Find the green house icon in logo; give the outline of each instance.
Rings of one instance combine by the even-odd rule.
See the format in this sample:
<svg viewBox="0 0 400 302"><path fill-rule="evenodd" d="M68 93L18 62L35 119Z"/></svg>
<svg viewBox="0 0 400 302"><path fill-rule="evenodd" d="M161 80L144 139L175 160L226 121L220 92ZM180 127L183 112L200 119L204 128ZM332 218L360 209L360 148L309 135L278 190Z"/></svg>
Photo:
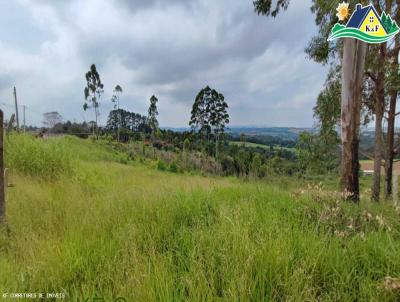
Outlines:
<svg viewBox="0 0 400 302"><path fill-rule="evenodd" d="M335 25L328 40L329 41L344 37L353 38L369 43L382 43L390 40L400 32L400 30L396 22L388 15L384 11L380 17L372 4L364 7L360 4L357 4L356 9L345 26L339 23Z"/></svg>

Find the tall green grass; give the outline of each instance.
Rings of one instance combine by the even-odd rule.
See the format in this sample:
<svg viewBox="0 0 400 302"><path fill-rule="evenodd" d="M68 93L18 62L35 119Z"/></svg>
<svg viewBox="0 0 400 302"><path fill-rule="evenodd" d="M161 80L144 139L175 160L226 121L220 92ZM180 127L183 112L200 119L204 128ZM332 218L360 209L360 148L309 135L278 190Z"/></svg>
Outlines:
<svg viewBox="0 0 400 302"><path fill-rule="evenodd" d="M26 174L29 175L42 177L46 179L53 179L58 178L63 175L70 175L73 169L72 156L67 147L67 142L57 139L53 139L45 141L41 139L37 139L30 135L16 134L11 134L5 137L5 163L7 167Z"/></svg>
<svg viewBox="0 0 400 302"><path fill-rule="evenodd" d="M125 165L107 159L113 158L114 151L92 142L64 139L60 142L70 145L79 163L79 177L73 178L62 175L57 182L43 181L39 178L17 174L11 175L16 186L8 191L7 216L9 231L0 231L0 292L65 292L71 300L99 297L111 301L117 297L123 297L128 301L400 301L400 291L385 289L385 277L400 278L400 215L391 206L363 203L359 206L340 202L335 194L323 191L320 187L292 189L296 183L287 179L284 187L262 182L244 182L231 178L209 178L159 171L139 164ZM91 161L92 148L96 148L97 160Z"/></svg>
<svg viewBox="0 0 400 302"><path fill-rule="evenodd" d="M64 176L71 176L80 172L80 162L113 161L126 164L130 161L128 155L112 148L112 145L102 141L83 140L78 138L69 136L60 138L55 138L44 140L40 138L36 138L31 135L17 134L11 134L5 137L5 161L6 167L24 174L50 180L58 179Z"/></svg>

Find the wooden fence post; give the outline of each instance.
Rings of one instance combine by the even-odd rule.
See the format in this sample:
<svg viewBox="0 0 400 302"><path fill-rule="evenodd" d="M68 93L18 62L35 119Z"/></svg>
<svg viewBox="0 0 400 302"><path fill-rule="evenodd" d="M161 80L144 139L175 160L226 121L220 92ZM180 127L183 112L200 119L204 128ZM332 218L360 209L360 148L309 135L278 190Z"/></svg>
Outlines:
<svg viewBox="0 0 400 302"><path fill-rule="evenodd" d="M4 111L0 110L0 223L6 222L5 221L5 192L4 171L4 159L3 155L4 147L4 139L3 141L4 135L4 130L3 128L4 124L3 117L3 112Z"/></svg>
<svg viewBox="0 0 400 302"><path fill-rule="evenodd" d="M9 174L9 170L8 168L4 168L4 189L6 195L7 193L7 189L9 186L9 176L8 178Z"/></svg>
<svg viewBox="0 0 400 302"><path fill-rule="evenodd" d="M393 179L392 190L393 200L394 206L397 206L398 204L398 175L396 171L394 171L393 175Z"/></svg>

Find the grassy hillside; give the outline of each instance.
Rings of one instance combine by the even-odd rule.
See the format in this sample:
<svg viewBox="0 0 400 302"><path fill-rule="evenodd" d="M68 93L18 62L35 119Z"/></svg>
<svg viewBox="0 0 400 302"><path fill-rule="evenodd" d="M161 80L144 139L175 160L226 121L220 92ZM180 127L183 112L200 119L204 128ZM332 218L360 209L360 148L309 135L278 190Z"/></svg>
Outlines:
<svg viewBox="0 0 400 302"><path fill-rule="evenodd" d="M21 136L9 138L6 147L7 166L12 169L11 181L15 186L8 189L7 204L8 231L4 227L0 232L0 288L2 292L59 292L67 294L70 300L98 297L110 298L123 297L128 301L262 301L275 300L298 301L395 301L400 299L400 292L394 288L400 276L400 222L399 211L387 205L375 205L364 202L359 206L340 202L338 194L324 191L322 187L301 185L295 179L282 179L265 182L247 182L232 178L216 178L156 171L150 163L131 162L125 154L117 152L107 144L70 138L46 141Z"/></svg>

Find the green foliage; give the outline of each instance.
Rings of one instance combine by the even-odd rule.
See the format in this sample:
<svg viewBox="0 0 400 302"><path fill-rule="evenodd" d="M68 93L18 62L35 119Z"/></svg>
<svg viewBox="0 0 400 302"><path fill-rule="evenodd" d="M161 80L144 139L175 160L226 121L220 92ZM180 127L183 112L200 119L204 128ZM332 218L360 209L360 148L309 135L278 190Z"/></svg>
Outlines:
<svg viewBox="0 0 400 302"><path fill-rule="evenodd" d="M311 10L315 16L315 23L318 28L317 34L312 38L305 50L309 57L311 59L319 63L325 64L329 62L329 60L335 58L339 49L341 48L342 43L340 39L336 41L328 41L331 31L335 27L336 23L338 22L336 9L340 1L312 0ZM357 1L348 1L350 7L354 7Z"/></svg>
<svg viewBox="0 0 400 302"><path fill-rule="evenodd" d="M254 155L252 160L251 169L252 173L254 173L254 174L257 178L260 174L261 165L262 163L260 153L259 155L258 153Z"/></svg>
<svg viewBox="0 0 400 302"><path fill-rule="evenodd" d="M251 156L250 153L242 149L238 152L236 159L235 157L239 172L241 175L245 175L247 174L249 169Z"/></svg>
<svg viewBox="0 0 400 302"><path fill-rule="evenodd" d="M179 167L176 161L174 161L170 164L169 169L169 171L175 173L179 172Z"/></svg>
<svg viewBox="0 0 400 302"><path fill-rule="evenodd" d="M276 3L275 8L273 8L273 1L271 0L254 0L253 3L255 11L259 14L268 16L270 15L275 18L281 9L287 10L290 0L277 0Z"/></svg>
<svg viewBox="0 0 400 302"><path fill-rule="evenodd" d="M59 178L64 175L71 175L73 171L73 165L72 154L66 146L67 142L59 139L49 139L47 142L29 135L16 134L12 134L5 137L5 144L4 148L5 152L5 163L6 167L23 173L27 175L36 176L50 180Z"/></svg>
<svg viewBox="0 0 400 302"><path fill-rule="evenodd" d="M263 178L267 177L273 174L273 173L270 166L266 164L262 164L260 168L260 172L259 176Z"/></svg>
<svg viewBox="0 0 400 302"><path fill-rule="evenodd" d="M118 129L126 129L132 132L150 133L151 129L149 125L149 121L147 117L134 112L130 112L123 109L118 109L110 111L108 118L106 127L106 131L116 133Z"/></svg>
<svg viewBox="0 0 400 302"><path fill-rule="evenodd" d="M194 132L198 130L202 137L208 141L210 133L214 133L217 139L221 133L223 133L227 124L229 124L229 115L227 111L228 106L223 95L207 86L199 92L195 99L192 109L189 124Z"/></svg>
<svg viewBox="0 0 400 302"><path fill-rule="evenodd" d="M225 171L225 174L230 175L235 175L236 173L235 161L231 156L225 155L221 157L220 162L222 166L223 171Z"/></svg>
<svg viewBox="0 0 400 302"><path fill-rule="evenodd" d="M167 166L164 161L159 159L157 162L157 169L161 171L163 171L167 170Z"/></svg>
<svg viewBox="0 0 400 302"><path fill-rule="evenodd" d="M191 144L189 139L187 137L184 141L183 145L185 146L183 148L185 152L186 152L190 151L191 147Z"/></svg>
<svg viewBox="0 0 400 302"><path fill-rule="evenodd" d="M120 97L123 91L122 87L120 85L116 85L116 86L113 91L113 94L111 98L111 102L112 102L114 106L114 110L117 109L119 114L116 120L117 136L117 141L121 141L120 129L121 127L121 120L122 118L120 110L119 112L120 106ZM122 141L126 141L125 142L130 138L126 136L126 133ZM109 120L108 123L110 121L110 117L109 116Z"/></svg>
<svg viewBox="0 0 400 302"><path fill-rule="evenodd" d="M76 123L76 122L72 123L68 121L64 123L59 123L54 126L52 130L52 133L57 134L62 134L73 135L82 138L88 138L89 134L92 130L86 122L80 123Z"/></svg>
<svg viewBox="0 0 400 302"><path fill-rule="evenodd" d="M117 84L113 91L113 94L111 98L111 102L113 103L114 107L114 109L119 109L120 94L121 95L123 91L123 90L121 86Z"/></svg>
<svg viewBox="0 0 400 302"><path fill-rule="evenodd" d="M158 99L153 95L150 99L150 105L148 111L148 123L152 131L152 133L156 133L158 129L159 125L157 118L158 114L157 105Z"/></svg>
<svg viewBox="0 0 400 302"><path fill-rule="evenodd" d="M97 120L99 113L98 111L100 98L104 91L104 86L101 81L100 76L95 65L96 64L92 64L89 71L85 74L86 84L84 91L85 102L84 103L83 108L85 111L90 108L93 108L95 112L96 124L97 128Z"/></svg>
<svg viewBox="0 0 400 302"><path fill-rule="evenodd" d="M318 119L322 132L329 132L333 130L340 121L341 107L341 66L335 66L331 68L331 69L326 80L323 91L319 94L316 105L314 108L314 116Z"/></svg>
<svg viewBox="0 0 400 302"><path fill-rule="evenodd" d="M297 148L298 152L299 163L301 170L305 171L312 174L325 174L328 172L332 172L336 171L339 164L340 157L339 142L338 136L334 129L330 131L315 133L304 132L300 134L299 140Z"/></svg>

